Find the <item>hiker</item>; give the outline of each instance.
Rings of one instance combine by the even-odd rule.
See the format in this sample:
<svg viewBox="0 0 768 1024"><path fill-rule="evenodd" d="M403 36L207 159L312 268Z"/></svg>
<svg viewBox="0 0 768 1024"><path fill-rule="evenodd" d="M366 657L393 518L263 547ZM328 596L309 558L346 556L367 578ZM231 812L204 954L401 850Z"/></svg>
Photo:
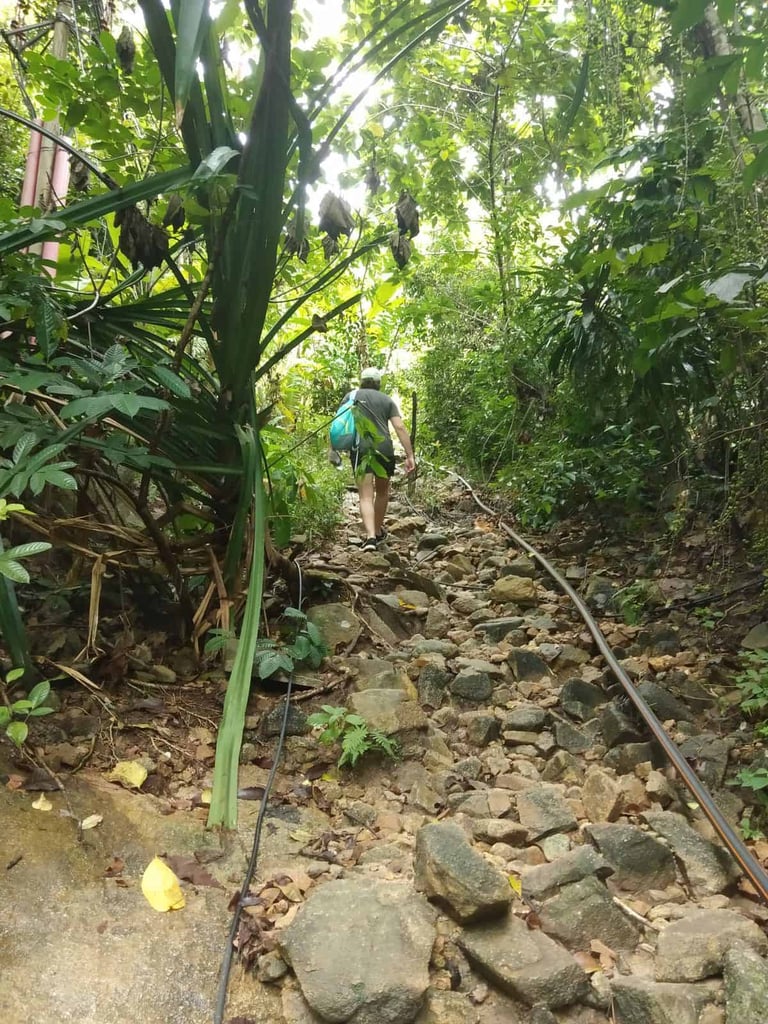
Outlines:
<svg viewBox="0 0 768 1024"><path fill-rule="evenodd" d="M394 448L390 435L391 423L406 453L405 472L409 475L415 468L415 461L409 435L405 428L397 405L392 398L381 391L381 372L370 366L362 371L355 403L363 417L371 422L382 438L376 442L367 436L364 424L356 447L349 452L358 490L361 517L366 536L362 546L362 551L373 551L387 536L384 524L390 493L390 480L395 470ZM384 475L377 475L372 466L373 461ZM350 391L345 401L352 395Z"/></svg>

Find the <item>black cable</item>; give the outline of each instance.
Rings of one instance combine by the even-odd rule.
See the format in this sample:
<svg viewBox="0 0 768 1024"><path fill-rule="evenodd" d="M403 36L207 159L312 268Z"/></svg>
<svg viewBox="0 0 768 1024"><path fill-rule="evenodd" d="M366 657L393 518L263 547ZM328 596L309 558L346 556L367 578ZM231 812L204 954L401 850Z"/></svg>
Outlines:
<svg viewBox="0 0 768 1024"><path fill-rule="evenodd" d="M220 975L214 1014L214 1024L222 1024L226 1005L228 986L237 934L244 902L248 894L257 863L263 823L268 807L268 801L281 756L286 734L293 680L293 671L288 678L284 704L284 710L272 765L264 790L254 830L254 837L250 858L238 898L228 936L227 945ZM302 590L302 578L300 566L296 562L299 573L299 589L298 608L300 609L303 601Z"/></svg>
<svg viewBox="0 0 768 1024"><path fill-rule="evenodd" d="M733 857L752 883L763 901L768 903L768 875L724 816L675 743L668 735L657 717L635 687L630 678L613 653L593 616L580 596L553 566L533 547L502 521L498 513L480 500L473 488L464 478L451 471L446 471L464 485L480 508L498 519L501 529L520 547L535 559L574 603L610 669L621 684L628 698L635 707L653 735Z"/></svg>

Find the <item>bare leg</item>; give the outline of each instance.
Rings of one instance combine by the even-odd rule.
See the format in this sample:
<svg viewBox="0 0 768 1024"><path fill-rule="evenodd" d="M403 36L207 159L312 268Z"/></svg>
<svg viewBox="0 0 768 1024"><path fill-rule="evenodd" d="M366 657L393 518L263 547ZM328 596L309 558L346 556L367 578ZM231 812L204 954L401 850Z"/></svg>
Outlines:
<svg viewBox="0 0 768 1024"><path fill-rule="evenodd" d="M374 537L376 533L374 505L374 478L373 474L368 474L356 480L357 483L361 516L366 538Z"/></svg>
<svg viewBox="0 0 768 1024"><path fill-rule="evenodd" d="M389 478L381 477L375 477L375 484L374 512L375 532L375 536L382 532L390 494L390 482Z"/></svg>

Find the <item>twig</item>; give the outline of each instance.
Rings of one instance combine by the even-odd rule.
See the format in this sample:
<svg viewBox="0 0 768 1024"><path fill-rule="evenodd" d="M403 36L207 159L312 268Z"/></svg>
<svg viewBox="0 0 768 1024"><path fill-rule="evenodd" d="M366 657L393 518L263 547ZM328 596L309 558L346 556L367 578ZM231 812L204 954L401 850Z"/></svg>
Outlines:
<svg viewBox="0 0 768 1024"><path fill-rule="evenodd" d="M617 897L613 895L612 900L618 908L630 918L645 928L648 928L657 932L661 930L660 926L644 917L632 909Z"/></svg>

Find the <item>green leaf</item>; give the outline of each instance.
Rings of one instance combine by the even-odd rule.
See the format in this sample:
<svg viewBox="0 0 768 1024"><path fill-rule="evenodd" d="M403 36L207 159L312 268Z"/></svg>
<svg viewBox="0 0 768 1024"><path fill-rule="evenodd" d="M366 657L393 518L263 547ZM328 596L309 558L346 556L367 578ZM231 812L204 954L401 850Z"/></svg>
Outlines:
<svg viewBox="0 0 768 1024"><path fill-rule="evenodd" d="M746 185L753 185L757 179L762 177L768 174L768 146L765 146L745 168L743 176Z"/></svg>
<svg viewBox="0 0 768 1024"><path fill-rule="evenodd" d="M724 275L716 280L708 282L704 285L705 294L713 296L722 302L727 303L733 302L741 292L747 283L754 279L754 274L733 272Z"/></svg>
<svg viewBox="0 0 768 1024"><path fill-rule="evenodd" d="M736 0L717 0L717 8L719 17L722 22L727 23L731 21L734 17Z"/></svg>
<svg viewBox="0 0 768 1024"><path fill-rule="evenodd" d="M197 76L197 64L206 28L207 16L207 0L182 0L175 7L177 27L177 34L174 89L175 97L176 127L180 127L193 83Z"/></svg>
<svg viewBox="0 0 768 1024"><path fill-rule="evenodd" d="M54 709L46 706L38 707L32 709L29 713L30 717L39 717L54 713Z"/></svg>
<svg viewBox="0 0 768 1024"><path fill-rule="evenodd" d="M9 685L16 681L24 676L25 672L24 668L17 667L9 671L6 676L6 684Z"/></svg>
<svg viewBox="0 0 768 1024"><path fill-rule="evenodd" d="M0 557L8 557L18 559L23 558L42 553L51 549L52 545L47 542L29 542L6 550Z"/></svg>
<svg viewBox="0 0 768 1024"><path fill-rule="evenodd" d="M9 709L3 705L0 705L0 728L5 727L11 719L11 713Z"/></svg>
<svg viewBox="0 0 768 1024"><path fill-rule="evenodd" d="M743 58L743 54L738 53L722 57L710 59L702 70L686 82L684 106L687 112L693 112L706 107L715 95L725 75L734 64L740 65Z"/></svg>
<svg viewBox="0 0 768 1024"><path fill-rule="evenodd" d="M680 33L698 24L703 20L705 11L711 0L678 0L677 6L670 16L670 24L673 32Z"/></svg>
<svg viewBox="0 0 768 1024"><path fill-rule="evenodd" d="M6 734L17 746L21 747L28 735L28 727L25 722L17 721L13 721L6 727Z"/></svg>
<svg viewBox="0 0 768 1024"><path fill-rule="evenodd" d="M30 578L26 569L19 563L12 560L8 560L5 556L0 556L0 574L14 582L24 584L29 583Z"/></svg>
<svg viewBox="0 0 768 1024"><path fill-rule="evenodd" d="M162 385L178 397L185 398L189 398L191 394L188 384L181 378L167 367L160 364L154 367L152 371Z"/></svg>
<svg viewBox="0 0 768 1024"><path fill-rule="evenodd" d="M240 155L237 150L227 146L220 146L213 150L199 165L194 174L193 179L195 183L200 183L205 182L219 174L230 162L235 157Z"/></svg>
<svg viewBox="0 0 768 1024"><path fill-rule="evenodd" d="M50 693L50 682L45 679L34 686L27 696L33 708L39 707L46 699Z"/></svg>
<svg viewBox="0 0 768 1024"><path fill-rule="evenodd" d="M38 439L36 434L32 432L27 432L20 437L14 448L12 456L12 461L16 464L20 463L24 456L31 451L37 443Z"/></svg>

